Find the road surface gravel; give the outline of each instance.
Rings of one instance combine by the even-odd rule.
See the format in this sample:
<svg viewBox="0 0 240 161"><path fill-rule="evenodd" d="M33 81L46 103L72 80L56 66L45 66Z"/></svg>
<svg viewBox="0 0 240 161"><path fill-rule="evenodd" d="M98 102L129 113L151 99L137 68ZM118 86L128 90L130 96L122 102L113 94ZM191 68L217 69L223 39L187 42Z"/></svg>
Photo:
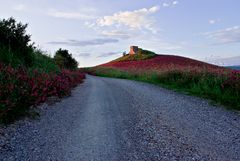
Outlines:
<svg viewBox="0 0 240 161"><path fill-rule="evenodd" d="M178 93L150 84L127 80L97 77L88 75L84 83L80 85L73 90L72 95L51 106L44 104L39 109L40 117L34 120L26 118L11 125L6 127L1 126L0 137L0 161L120 161L131 160L129 161L154 160L172 161L179 160L189 161L196 160L204 160L235 161L240 160L240 116L238 112L226 110L225 108L212 105L206 100Z"/></svg>

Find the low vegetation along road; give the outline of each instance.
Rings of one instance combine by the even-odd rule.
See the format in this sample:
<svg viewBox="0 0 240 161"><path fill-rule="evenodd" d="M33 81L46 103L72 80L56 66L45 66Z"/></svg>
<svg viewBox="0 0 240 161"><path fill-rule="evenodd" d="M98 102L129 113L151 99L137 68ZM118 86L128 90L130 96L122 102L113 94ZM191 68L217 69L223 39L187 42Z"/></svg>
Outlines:
<svg viewBox="0 0 240 161"><path fill-rule="evenodd" d="M36 120L25 119L9 126L1 136L0 160L5 160L9 161L14 160L36 160L83 161L100 160L104 161L127 160L226 160L240 160L240 116L238 112L229 111L221 107L217 107L210 104L205 100L167 90L154 85L126 80L87 76L85 83L81 84L73 91L72 96L64 99L60 102L48 107L43 106L40 112L40 118Z"/></svg>

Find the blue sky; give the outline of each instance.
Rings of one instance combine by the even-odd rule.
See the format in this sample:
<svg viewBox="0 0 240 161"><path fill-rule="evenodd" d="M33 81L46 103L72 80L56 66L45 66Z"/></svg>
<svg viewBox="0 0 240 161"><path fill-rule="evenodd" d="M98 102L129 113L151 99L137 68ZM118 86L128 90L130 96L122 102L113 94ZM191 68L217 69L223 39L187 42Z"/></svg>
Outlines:
<svg viewBox="0 0 240 161"><path fill-rule="evenodd" d="M32 40L41 48L53 54L59 47L64 48L69 50L80 63L80 66L92 66L106 62L120 56L123 51L128 51L130 45L137 45L145 49L151 50L159 54L171 54L184 56L211 62L212 60L230 57L235 57L240 56L240 0L129 0L100 0L96 1L90 0L43 0L39 1L33 0L12 0L10 1L0 0L0 19L14 17L19 21L29 24L28 31L32 36Z"/></svg>

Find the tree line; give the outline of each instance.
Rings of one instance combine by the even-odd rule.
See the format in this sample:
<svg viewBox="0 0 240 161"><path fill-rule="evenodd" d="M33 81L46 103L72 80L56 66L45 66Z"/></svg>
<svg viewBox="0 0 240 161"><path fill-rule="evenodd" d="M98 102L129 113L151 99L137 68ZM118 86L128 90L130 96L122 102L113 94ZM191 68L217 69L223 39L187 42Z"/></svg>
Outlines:
<svg viewBox="0 0 240 161"><path fill-rule="evenodd" d="M53 58L49 55L34 46L34 43L31 43L31 35L27 34L26 31L28 24L23 24L20 22L18 22L12 17L8 19L4 19L0 20L0 63L8 64L14 67L24 66L28 68L46 68L44 69L52 68L67 69L74 70L78 68L78 62L74 59L72 55L68 50L64 49L60 49L56 51ZM56 66L58 67L54 67L54 63Z"/></svg>

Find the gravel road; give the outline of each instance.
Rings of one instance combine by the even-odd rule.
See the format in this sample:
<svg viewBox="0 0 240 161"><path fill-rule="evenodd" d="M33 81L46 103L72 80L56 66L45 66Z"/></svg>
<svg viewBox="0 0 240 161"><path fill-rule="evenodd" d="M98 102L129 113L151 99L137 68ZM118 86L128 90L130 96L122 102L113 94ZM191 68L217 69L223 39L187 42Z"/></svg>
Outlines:
<svg viewBox="0 0 240 161"><path fill-rule="evenodd" d="M17 122L7 127L1 127L0 134L0 160L3 161L111 161L122 161L129 160L133 161L150 160L164 160L169 161L182 160L186 161L195 160L204 160L235 161L240 160L240 113L227 110L221 107L217 107L212 105L206 100L178 93L149 84L127 80L87 76L85 82L74 89L71 96L51 106L43 105L40 108L40 117L34 120L26 119Z"/></svg>

